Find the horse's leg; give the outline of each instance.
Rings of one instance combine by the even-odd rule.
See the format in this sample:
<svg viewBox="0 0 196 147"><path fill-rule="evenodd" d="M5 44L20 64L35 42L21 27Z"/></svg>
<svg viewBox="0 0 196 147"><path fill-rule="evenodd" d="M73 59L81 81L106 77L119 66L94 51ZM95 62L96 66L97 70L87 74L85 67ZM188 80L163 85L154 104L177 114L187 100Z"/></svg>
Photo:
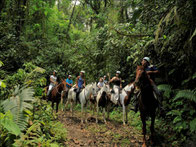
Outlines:
<svg viewBox="0 0 196 147"><path fill-rule="evenodd" d="M153 144L154 140L154 126L155 118L155 114L152 114L151 119L151 124L150 128L151 132L151 144Z"/></svg>
<svg viewBox="0 0 196 147"><path fill-rule="evenodd" d="M86 124L88 122L87 119L87 108L88 102L86 102L85 111L85 117L84 117Z"/></svg>
<svg viewBox="0 0 196 147"><path fill-rule="evenodd" d="M75 102L71 101L71 108L72 118L73 116L73 103Z"/></svg>
<svg viewBox="0 0 196 147"><path fill-rule="evenodd" d="M59 101L57 102L56 103L56 114L58 111Z"/></svg>
<svg viewBox="0 0 196 147"><path fill-rule="evenodd" d="M83 118L84 112L83 111L84 105L85 104L81 103L81 116L82 114L81 118L81 122L83 125Z"/></svg>
<svg viewBox="0 0 196 147"><path fill-rule="evenodd" d="M125 106L126 119L126 123L128 124L128 106Z"/></svg>
<svg viewBox="0 0 196 147"><path fill-rule="evenodd" d="M107 107L107 118L109 121L109 115L110 103Z"/></svg>
<svg viewBox="0 0 196 147"><path fill-rule="evenodd" d="M103 114L104 122L106 125L105 113L105 106L103 109Z"/></svg>
<svg viewBox="0 0 196 147"><path fill-rule="evenodd" d="M61 103L60 101L62 112L63 110L63 106L64 108L63 101L64 91L61 95Z"/></svg>
<svg viewBox="0 0 196 147"><path fill-rule="evenodd" d="M126 112L125 108L126 110L124 103L123 106L123 125L126 125L125 120L125 112L126 114L125 110Z"/></svg>
<svg viewBox="0 0 196 147"><path fill-rule="evenodd" d="M143 126L142 131L143 129L143 143L142 147L147 147L146 142L146 116L141 114L141 118ZM140 113L141 113L141 112L140 111Z"/></svg>
<svg viewBox="0 0 196 147"><path fill-rule="evenodd" d="M54 101L52 99L52 107L54 111Z"/></svg>
<svg viewBox="0 0 196 147"><path fill-rule="evenodd" d="M96 119L96 123L98 123L99 110L99 107L97 103L97 112Z"/></svg>

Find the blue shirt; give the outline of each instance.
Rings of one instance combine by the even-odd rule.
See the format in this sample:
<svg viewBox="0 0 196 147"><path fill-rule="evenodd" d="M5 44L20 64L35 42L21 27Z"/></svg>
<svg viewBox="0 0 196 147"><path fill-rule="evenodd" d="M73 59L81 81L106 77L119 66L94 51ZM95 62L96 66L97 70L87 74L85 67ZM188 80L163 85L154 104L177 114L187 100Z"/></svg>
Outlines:
<svg viewBox="0 0 196 147"><path fill-rule="evenodd" d="M158 69L156 66L152 65L148 66L145 68L145 71L157 71ZM150 77L154 82L155 78L154 74L151 74Z"/></svg>
<svg viewBox="0 0 196 147"><path fill-rule="evenodd" d="M66 83L73 84L73 81L71 79L67 78L66 81ZM67 84L66 85L66 86L66 87L70 88L72 87Z"/></svg>
<svg viewBox="0 0 196 147"><path fill-rule="evenodd" d="M83 88L84 80L81 76L78 80L78 86L79 88Z"/></svg>

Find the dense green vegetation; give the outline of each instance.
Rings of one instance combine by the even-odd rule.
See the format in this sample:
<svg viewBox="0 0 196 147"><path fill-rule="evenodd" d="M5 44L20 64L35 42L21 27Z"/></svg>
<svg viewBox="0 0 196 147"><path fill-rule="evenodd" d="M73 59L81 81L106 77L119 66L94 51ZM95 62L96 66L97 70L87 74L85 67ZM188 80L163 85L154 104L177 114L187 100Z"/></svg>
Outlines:
<svg viewBox="0 0 196 147"><path fill-rule="evenodd" d="M16 146L28 145L37 146L41 142L46 146L51 143L62 145L66 138L65 132L55 119L56 116L52 114L51 107L46 103L39 100L43 92L43 88L47 83L48 77L54 69L58 71L58 78L63 78L69 74L77 76L80 70L85 70L87 81L97 81L99 77L107 73L114 74L116 70L120 70L125 81L124 85L134 80L136 65L140 64L142 57L149 56L154 64L159 67L160 73L156 80L159 89L163 92L164 98L163 104L166 111L166 117L159 120L163 132L174 135L170 139L175 143L184 144L195 140L196 126L196 110L195 106L196 102L196 70L195 66L196 58L196 2L193 0L164 0L160 1L152 0L75 0L20 0L16 1L10 0L1 0L0 11L0 100L0 139L0 145L8 145L13 144Z"/></svg>

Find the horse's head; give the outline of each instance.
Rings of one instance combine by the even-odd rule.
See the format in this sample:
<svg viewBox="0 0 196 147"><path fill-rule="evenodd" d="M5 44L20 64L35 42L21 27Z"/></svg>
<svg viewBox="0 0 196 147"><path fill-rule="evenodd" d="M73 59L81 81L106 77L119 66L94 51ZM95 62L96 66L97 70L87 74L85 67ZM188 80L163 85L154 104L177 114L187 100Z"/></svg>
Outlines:
<svg viewBox="0 0 196 147"><path fill-rule="evenodd" d="M61 80L61 82L59 86L64 90L66 86L66 81L65 80Z"/></svg>
<svg viewBox="0 0 196 147"><path fill-rule="evenodd" d="M103 88L102 86L102 91L106 91L104 92L108 93L110 92L110 88L108 84L104 84Z"/></svg>
<svg viewBox="0 0 196 147"><path fill-rule="evenodd" d="M95 95L97 94L98 90L98 88L96 82L94 83L92 83L92 94Z"/></svg>
<svg viewBox="0 0 196 147"><path fill-rule="evenodd" d="M136 84L139 83L139 82L141 78L145 73L144 67L142 66L137 66L136 73L136 77L135 82Z"/></svg>

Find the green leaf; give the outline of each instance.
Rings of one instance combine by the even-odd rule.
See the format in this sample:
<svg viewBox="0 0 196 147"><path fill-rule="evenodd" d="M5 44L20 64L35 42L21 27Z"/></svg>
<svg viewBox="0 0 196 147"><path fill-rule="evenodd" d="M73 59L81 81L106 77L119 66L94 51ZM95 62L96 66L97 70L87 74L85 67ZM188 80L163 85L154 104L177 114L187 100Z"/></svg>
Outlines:
<svg viewBox="0 0 196 147"><path fill-rule="evenodd" d="M19 127L12 119L12 115L9 110L8 112L5 113L7 114L0 113L0 125L2 125L6 130L7 128L8 132L12 134L17 136L21 134L21 131Z"/></svg>
<svg viewBox="0 0 196 147"><path fill-rule="evenodd" d="M4 65L2 61L0 61L0 67L2 67Z"/></svg>
<svg viewBox="0 0 196 147"><path fill-rule="evenodd" d="M192 132L196 131L196 118L190 122L190 128L191 132Z"/></svg>
<svg viewBox="0 0 196 147"><path fill-rule="evenodd" d="M6 84L0 80L0 87L5 88L6 88Z"/></svg>
<svg viewBox="0 0 196 147"><path fill-rule="evenodd" d="M178 91L178 92L174 98L174 101L180 98L185 98L192 101L196 102L196 95L194 91L188 90L182 90Z"/></svg>
<svg viewBox="0 0 196 147"><path fill-rule="evenodd" d="M196 72L195 72L192 77L192 79L195 79L196 77Z"/></svg>

